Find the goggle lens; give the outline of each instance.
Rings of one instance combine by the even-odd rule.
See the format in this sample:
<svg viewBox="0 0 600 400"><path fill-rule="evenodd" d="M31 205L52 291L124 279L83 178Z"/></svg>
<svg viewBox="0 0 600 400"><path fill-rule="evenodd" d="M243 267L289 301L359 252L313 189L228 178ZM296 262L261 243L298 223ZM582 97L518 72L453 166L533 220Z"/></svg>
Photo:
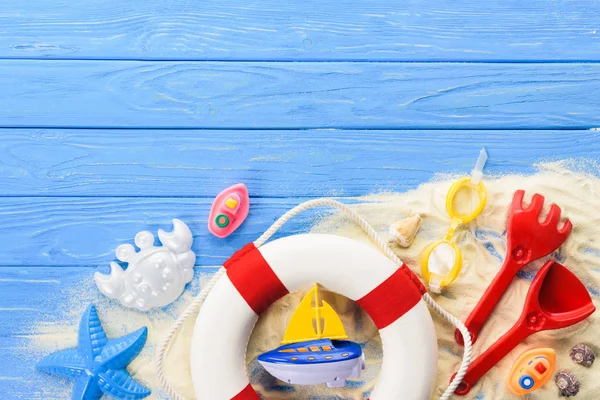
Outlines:
<svg viewBox="0 0 600 400"><path fill-rule="evenodd" d="M430 273L434 273L443 276L447 275L455 266L457 257L455 250L449 243L442 242L434 246L427 260L427 265Z"/></svg>

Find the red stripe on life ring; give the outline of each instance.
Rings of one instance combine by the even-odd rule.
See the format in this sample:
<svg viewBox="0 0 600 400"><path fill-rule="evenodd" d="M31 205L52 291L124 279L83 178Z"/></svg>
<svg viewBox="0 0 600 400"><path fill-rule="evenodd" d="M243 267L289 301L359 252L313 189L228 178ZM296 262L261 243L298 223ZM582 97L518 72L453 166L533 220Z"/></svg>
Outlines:
<svg viewBox="0 0 600 400"><path fill-rule="evenodd" d="M357 302L369 315L373 320L378 329L382 329L391 324L415 306L421 299L426 290L422 284L414 274L404 265L403 265L387 279Z"/></svg>
<svg viewBox="0 0 600 400"><path fill-rule="evenodd" d="M222 265L226 268L228 277L236 289L255 313L259 315L269 307L275 301L288 294L288 290L277 276L253 243L250 243L237 252L227 261Z"/></svg>
<svg viewBox="0 0 600 400"><path fill-rule="evenodd" d="M260 398L259 397L250 384L248 384L243 390L231 399L232 400L260 400Z"/></svg>

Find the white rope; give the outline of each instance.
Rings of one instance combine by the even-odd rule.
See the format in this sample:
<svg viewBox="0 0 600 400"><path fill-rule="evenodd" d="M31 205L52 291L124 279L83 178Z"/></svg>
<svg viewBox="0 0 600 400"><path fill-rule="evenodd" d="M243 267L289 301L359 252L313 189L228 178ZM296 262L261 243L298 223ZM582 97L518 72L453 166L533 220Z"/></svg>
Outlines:
<svg viewBox="0 0 600 400"><path fill-rule="evenodd" d="M169 383L164 373L164 363L165 355L170 345L171 340L178 332L189 316L198 312L202 304L209 293L221 277L226 272L225 268L221 267L204 287L201 292L185 310L173 324L165 337L158 347L155 359L155 363L157 375L161 384L168 394L173 400L186 400L183 396L178 393Z"/></svg>
<svg viewBox="0 0 600 400"><path fill-rule="evenodd" d="M311 208L323 206L331 206L344 212L361 227L385 255L398 265L404 264L399 258L368 222L357 213L345 205L333 199L322 198L305 202L293 208L280 217L269 229L255 241L254 245L258 248L268 241L284 224L296 215ZM172 339L180 329L187 318L191 315L198 312L202 304L210 291L225 272L225 268L221 268L203 289L196 299L191 303L173 325L160 345L157 352L156 359L157 374L161 384L174 400L186 400L168 382L164 374L164 358ZM466 373L471 361L472 342L470 333L460 320L445 310L427 293L422 296L426 303L439 314L462 332L464 340L464 351L462 363L454 379L440 398L440 400L449 400L461 382Z"/></svg>

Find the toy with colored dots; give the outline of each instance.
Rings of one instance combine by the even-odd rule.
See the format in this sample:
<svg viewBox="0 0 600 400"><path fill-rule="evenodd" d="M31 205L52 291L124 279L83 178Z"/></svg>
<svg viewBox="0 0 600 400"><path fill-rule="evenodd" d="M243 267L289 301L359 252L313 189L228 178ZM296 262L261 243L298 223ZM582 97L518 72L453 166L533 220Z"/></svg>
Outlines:
<svg viewBox="0 0 600 400"><path fill-rule="evenodd" d="M236 184L224 190L216 196L210 211L208 223L208 228L211 233L220 238L225 238L239 228L249 214L249 197L247 189L244 184Z"/></svg>
<svg viewBox="0 0 600 400"><path fill-rule="evenodd" d="M519 396L535 391L545 385L551 378L554 372L556 363L556 354L554 350L549 348L542 348L538 349L534 349L524 352L514 364L508 376L508 386L513 393Z"/></svg>

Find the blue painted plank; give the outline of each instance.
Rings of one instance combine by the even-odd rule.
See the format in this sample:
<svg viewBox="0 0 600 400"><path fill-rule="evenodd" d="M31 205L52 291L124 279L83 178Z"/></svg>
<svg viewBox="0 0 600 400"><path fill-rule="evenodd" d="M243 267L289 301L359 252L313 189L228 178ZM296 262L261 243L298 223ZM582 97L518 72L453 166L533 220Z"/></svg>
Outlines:
<svg viewBox="0 0 600 400"><path fill-rule="evenodd" d="M41 351L32 350L30 344L31 338L17 335L0 336L0 381L0 389L4 399L17 400L62 400L70 398L68 389L69 382L38 372L34 368L35 363L45 355ZM75 326L74 335L76 330Z"/></svg>
<svg viewBox="0 0 600 400"><path fill-rule="evenodd" d="M600 102L595 101L595 93L600 93L600 64L505 64L465 63L459 64L415 63L285 63L159 62L25 61L0 61L0 127L108 127L249 128L392 128L429 129L516 129L587 128L600 126Z"/></svg>
<svg viewBox="0 0 600 400"><path fill-rule="evenodd" d="M217 60L549 60L600 60L600 3L594 0L518 1L490 0L484 1L426 0L405 2L337 0L333 2L310 0L300 2L219 0L172 2L160 0L89 0L77 2L65 0L6 1L0 13L0 57L55 58L95 58Z"/></svg>
<svg viewBox="0 0 600 400"><path fill-rule="evenodd" d="M244 245L257 239L271 224L287 210L300 203L302 199L291 198L275 199L252 199L250 214L246 222L229 238L219 239L209 233L207 227L208 214L212 200L191 198L79 198L75 197L59 198L13 198L1 197L0 202L0 243L0 265L11 266L107 266L110 261L116 261L114 253L117 246L123 243L132 243L136 233L142 230L149 230L156 235L157 229L172 230L171 220L176 217L187 223L194 235L193 249L197 255L197 265L219 265ZM316 213L311 210L294 219L282 229L281 234L304 232Z"/></svg>
<svg viewBox="0 0 600 400"><path fill-rule="evenodd" d="M507 173L532 173L536 162L570 157L595 158L600 154L600 131L366 131L344 130L256 131L166 130L138 130L6 129L0 131L0 184L3 196L87 196L104 197L117 196L188 197L211 198L227 186L239 182L247 184L251 197L296 197L357 196L386 190L406 191L431 178L437 173L464 173L470 170L480 148L485 146L491 156L485 170L490 174Z"/></svg>
<svg viewBox="0 0 600 400"><path fill-rule="evenodd" d="M60 161L55 164L69 173L86 176L87 197L77 196L77 189L66 197L35 197L42 194L31 181L30 197L0 197L0 244L0 265L54 265L58 266L105 265L114 258L113 251L120 244L131 240L138 230L167 228L172 218L177 217L188 223L195 235L194 250L199 254L198 265L213 265L221 262L244 244L256 239L274 220L290 208L304 200L300 197L262 198L264 193L277 193L285 179L292 176L278 160L271 166L272 172L264 178L254 175L257 181L262 179L261 186L253 187L253 181L248 182L253 194L250 218L231 239L221 240L211 237L206 228L208 212L213 197L222 187L236 180L236 173L227 176L231 181L223 180L217 170L199 178L194 197L177 197L177 190L169 175L157 177L150 171L142 180L151 182L163 194L171 193L171 197L135 197L145 195L135 184L135 177L140 170L134 167L140 160L121 160L117 169L119 178L113 187L120 187L118 194L112 191L111 197L93 197L97 178ZM486 134L477 131L457 132L409 132L413 137L405 142L399 138L394 142L393 135L399 132L370 132L362 137L357 133L339 136L337 132L305 132L288 144L302 150L299 158L309 158L313 151L318 152L318 145L344 143L344 153L320 156L334 165L330 170L318 172L330 182L327 191L344 195L345 186L356 177L366 181L351 190L357 194L388 190L406 190L432 177L434 171L468 173L480 147L487 146L491 156L489 172L531 172L532 163L544 158L580 157L593 158L598 154L598 132L543 132L527 135L522 132L494 132ZM72 150L100 149L99 160L93 162L102 174L115 161L100 162L113 147L102 141L107 135L98 130L99 141L76 143L69 149L47 149L55 154L68 154L74 160L83 160L84 156ZM36 167L28 173L36 176L51 175L44 169L38 170L36 166L48 165L45 151L18 146L9 154L35 158L22 162ZM10 157L4 157L3 175L8 183L28 174L7 167L11 162ZM285 227L287 232L303 231L312 218L309 212ZM293 188L301 193L328 194L312 188L309 178ZM74 139L67 136L46 138L37 136L39 146L45 146L46 140L56 140L60 144ZM131 147L122 153L126 155L136 152L141 156L150 149L137 149L132 138ZM168 142L156 141L153 147L167 153ZM186 148L184 144L172 138L176 150ZM291 161L291 166L302 173L303 169ZM261 150L260 140L250 146ZM127 137L113 132L115 140ZM193 164L184 169L203 169ZM222 145L216 138L213 149ZM186 140L197 137L191 131ZM159 165L162 169L173 170L170 166ZM135 131L126 131L139 138ZM192 150L199 148L188 143ZM213 166L218 157L210 161ZM389 169L393 175L386 175Z"/></svg>
<svg viewBox="0 0 600 400"><path fill-rule="evenodd" d="M76 328L79 316L91 302L96 304L102 316L105 310L122 307L117 301L107 298L98 291L93 279L94 272L99 271L104 272L103 268L89 267L63 267L21 266L19 267L0 267L0 320L4 321L0 326L0 360L4 359L1 354L3 350L2 338L21 336L25 338L45 333L51 335L53 326L57 327L72 325ZM201 282L205 282L218 270L214 268L196 267L193 281L185 287L185 294L197 295L201 288ZM149 315L154 316L158 312L165 312L176 317L189 299L180 298L176 301L163 309L150 311ZM17 377L24 369L9 369L5 363L0 363L0 380L11 370Z"/></svg>
<svg viewBox="0 0 600 400"><path fill-rule="evenodd" d="M33 367L37 361L54 350L57 345L53 340L69 340L64 337L65 327L72 327L72 340L75 341L79 317L89 303L96 305L105 329L111 334L117 332L124 334L124 329L117 323L106 316L106 312L120 307L116 302L101 295L94 285L93 280L94 268L81 268L19 267L17 268L0 268L0 359L0 391L2 399L64 399L64 394L68 393L69 383L36 371ZM169 317L176 319L189 299L180 298L170 305L159 311L153 310L147 314L148 318L156 318L159 312L162 319ZM201 286L215 271L214 269L196 268L194 280L186 287L186 294L194 296L198 294Z"/></svg>
<svg viewBox="0 0 600 400"><path fill-rule="evenodd" d="M73 304L70 298L73 294L72 290L83 285L90 287L89 295L90 301L96 301L97 296L96 289L92 286L95 267L66 267L62 268L50 267L23 267L0 267L0 319L6 323L0 324L0 337L20 335L27 336L35 333L35 326L41 322L68 324L68 320L67 309ZM81 307L85 308L89 301L81 302ZM0 373L0 377L7 373L8 369ZM77 321L73 321L75 327Z"/></svg>

